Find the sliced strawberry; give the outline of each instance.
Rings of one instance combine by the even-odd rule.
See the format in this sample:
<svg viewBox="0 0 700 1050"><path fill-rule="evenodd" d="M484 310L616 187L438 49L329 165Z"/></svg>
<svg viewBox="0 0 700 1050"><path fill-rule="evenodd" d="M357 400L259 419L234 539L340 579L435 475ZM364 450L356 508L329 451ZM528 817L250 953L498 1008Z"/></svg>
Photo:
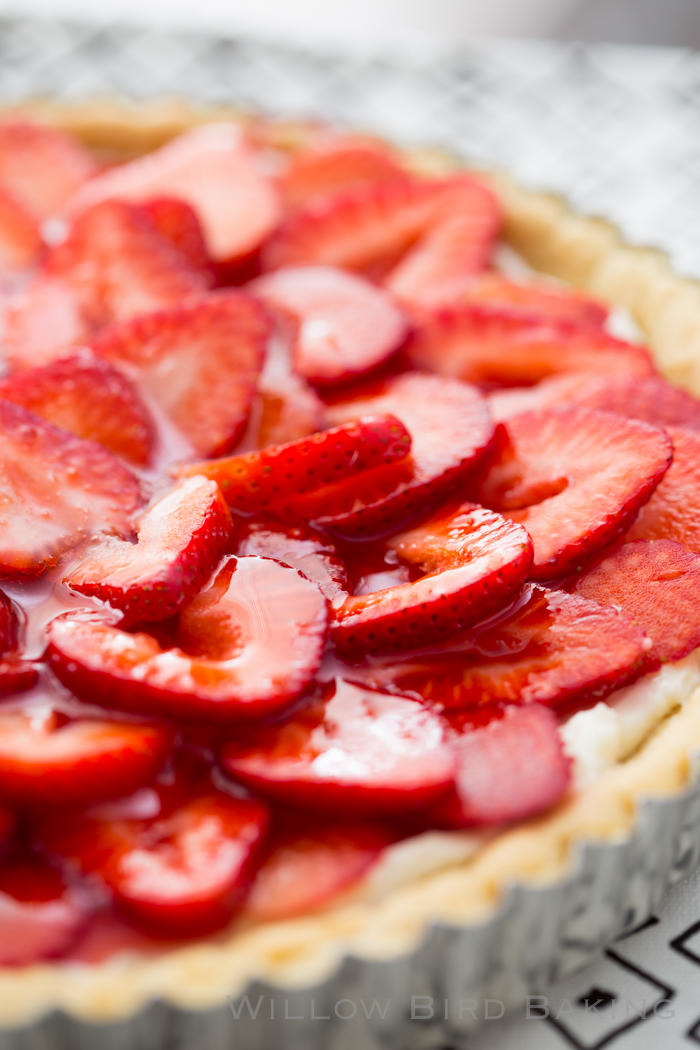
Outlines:
<svg viewBox="0 0 700 1050"><path fill-rule="evenodd" d="M308 146L293 156L277 181L283 203L288 208L296 208L315 198L327 196L367 183L375 184L407 179L407 174L392 151L381 142L353 137L324 134L319 136Z"/></svg>
<svg viewBox="0 0 700 1050"><path fill-rule="evenodd" d="M329 265L373 274L386 273L385 284L396 296L421 309L432 308L454 300L464 291L473 275L487 267L500 224L500 209L493 193L472 177L462 176L440 181L397 180L353 187L343 194L313 200L287 218L263 252L264 269L301 265Z"/></svg>
<svg viewBox="0 0 700 1050"><path fill-rule="evenodd" d="M452 711L487 704L540 702L556 708L569 708L605 696L640 675L649 642L641 628L613 609L565 592L548 590L537 585L528 585L515 605L496 623L472 630L464 639L392 664L379 664L352 672L353 679L365 682L371 687L417 696Z"/></svg>
<svg viewBox="0 0 700 1050"><path fill-rule="evenodd" d="M300 820L273 833L266 857L258 871L243 909L243 915L257 922L278 921L309 912L324 905L365 876L395 838L387 829L367 823L339 824L335 821L320 824L316 817L310 827L308 820Z"/></svg>
<svg viewBox="0 0 700 1050"><path fill-rule="evenodd" d="M375 368L392 354L405 339L408 330L406 317L388 294L362 278L331 267L310 266L284 268L257 280L248 289L271 306L282 310L293 319L294 335L293 363L297 372L318 386L331 385Z"/></svg>
<svg viewBox="0 0 700 1050"><path fill-rule="evenodd" d="M188 266L183 255L159 233L149 216L141 209L120 201L105 201L80 216L64 242L51 250L37 279L9 313L4 350L14 368L26 368L48 362L77 342L85 342L91 334L109 324L175 305L206 290L207 284L202 275Z"/></svg>
<svg viewBox="0 0 700 1050"><path fill-rule="evenodd" d="M88 902L84 895L68 887L55 870L37 856L10 856L0 863L0 966L22 966L63 955L80 934L89 914Z"/></svg>
<svg viewBox="0 0 700 1050"><path fill-rule="evenodd" d="M391 532L444 498L469 474L482 456L493 436L493 425L485 401L476 389L460 382L425 374L409 373L390 380L378 396L358 401L336 404L329 408L329 421L338 423L370 413L392 413L401 420L411 435L411 455L399 463L369 472L359 479L339 484L304 501L306 515L340 535L352 538L370 538Z"/></svg>
<svg viewBox="0 0 700 1050"><path fill-rule="evenodd" d="M532 544L525 529L486 509L468 503L415 529L392 538L389 545L403 562L413 565L423 574L417 580L356 597L348 597L336 613L331 628L331 638L341 650L359 653L422 647L449 637L454 633L486 618L510 601L523 583L532 565Z"/></svg>
<svg viewBox="0 0 700 1050"><path fill-rule="evenodd" d="M15 652L19 645L19 622L16 609L12 601L4 592L0 590L0 654L4 655Z"/></svg>
<svg viewBox="0 0 700 1050"><path fill-rule="evenodd" d="M673 440L674 452L673 462L649 500L641 509L626 538L630 539L669 539L680 543L690 551L700 552L700 434L671 426L668 430Z"/></svg>
<svg viewBox="0 0 700 1050"><path fill-rule="evenodd" d="M216 483L196 476L184 481L156 503L143 515L137 525L137 543L133 544L114 537L99 537L62 580L74 590L97 598L122 611L121 627L169 618L201 589L225 552L232 534L230 514Z"/></svg>
<svg viewBox="0 0 700 1050"><path fill-rule="evenodd" d="M654 371L652 360L644 348L616 339L602 331L566 322L543 322L524 319L506 312L495 312L480 305L466 304L443 310L426 320L419 328L409 348L410 357L416 367L429 369L470 382L504 385L530 385L556 373L589 370L600 374L651 375Z"/></svg>
<svg viewBox="0 0 700 1050"><path fill-rule="evenodd" d="M118 908L135 924L153 934L169 938L202 935L225 925L242 901L255 871L268 823L267 811L262 804L210 791L174 808L166 806L157 818L145 820L90 816L59 821L44 831L44 841L51 851L70 860L85 873L96 873L113 893Z"/></svg>
<svg viewBox="0 0 700 1050"><path fill-rule="evenodd" d="M689 552L680 544L670 540L661 539L653 541L638 540L617 545L608 551L583 572L572 580L569 589L582 596L620 609L624 615L643 628L654 644L647 654L647 664L651 669L665 662L679 660L700 645L700 621L698 617L698 597L700 582L700 554Z"/></svg>
<svg viewBox="0 0 700 1050"><path fill-rule="evenodd" d="M83 438L91 439L138 465L143 466L149 461L154 439L153 428L149 415L130 381L120 372L86 349L78 353L14 375L0 382L0 398L10 401Z"/></svg>
<svg viewBox="0 0 700 1050"><path fill-rule="evenodd" d="M93 531L102 530L124 535L130 531L130 517L140 502L138 482L115 456L96 443L78 438L10 402L0 400L0 490L3 502L1 516L0 571L12 575L20 574L37 575Z"/></svg>
<svg viewBox="0 0 700 1050"><path fill-rule="evenodd" d="M4 592L0 591L0 695L22 692L33 687L36 682L38 674L36 667L30 662L19 658L17 652L19 645L19 623L17 613L12 602ZM2 817L0 813L0 842L2 839Z"/></svg>
<svg viewBox="0 0 700 1050"><path fill-rule="evenodd" d="M35 218L3 188L0 181L0 270L9 271L17 271L29 268L38 260L43 244Z"/></svg>
<svg viewBox="0 0 700 1050"><path fill-rule="evenodd" d="M273 445L287 444L326 429L326 416L325 405L311 386L292 371L282 378L261 376L256 400L251 411L251 420L257 414L252 436L255 449L265 449Z"/></svg>
<svg viewBox="0 0 700 1050"><path fill-rule="evenodd" d="M490 465L477 488L479 501L525 526L534 543L533 579L549 580L575 570L583 560L621 535L656 487L672 460L672 444L667 432L644 422L572 405L560 410L524 413L499 426L500 434Z"/></svg>
<svg viewBox="0 0 700 1050"><path fill-rule="evenodd" d="M545 379L533 387L496 391L488 399L495 418L500 421L524 411L555 408L565 403L574 403L638 419L662 427L677 426L700 431L700 400L656 376L612 375L599 375L593 372L571 372Z"/></svg>
<svg viewBox="0 0 700 1050"><path fill-rule="evenodd" d="M67 806L130 794L151 779L163 764L172 744L173 731L162 726L88 719L70 721L53 711L45 715L29 708L25 711L0 714L0 796L22 806Z"/></svg>
<svg viewBox="0 0 700 1050"><path fill-rule="evenodd" d="M0 185L32 214L38 222L57 214L69 199L96 171L96 164L88 150L73 137L57 129L20 120L11 120L0 123Z"/></svg>
<svg viewBox="0 0 700 1050"><path fill-rule="evenodd" d="M262 172L259 159L239 129L233 124L208 124L192 129L148 155L108 171L93 179L72 198L68 207L70 214L78 214L98 202L110 198L141 202L164 196L182 199L194 208L203 226L209 252L216 261L228 261L245 255L254 250L271 231L279 218L279 203L275 189Z"/></svg>
<svg viewBox="0 0 700 1050"><path fill-rule="evenodd" d="M477 304L499 316L506 316L536 323L567 321L591 328L602 328L608 315L608 310L600 303L569 287L532 279L522 282L513 280L496 271L488 271L474 278L465 291L462 302L472 304Z"/></svg>
<svg viewBox="0 0 700 1050"><path fill-rule="evenodd" d="M208 284L214 284L214 273L212 261L209 256L202 226L194 208L184 200L172 197L156 197L145 202L142 206L160 233L164 237L182 254L190 268L201 273Z"/></svg>
<svg viewBox="0 0 700 1050"><path fill-rule="evenodd" d="M570 784L570 760L565 756L555 714L541 704L533 703L520 707L508 705L502 717L479 729L468 731L456 738L457 766L454 792L439 803L434 812L437 823L455 827L487 826L524 821L557 804Z"/></svg>
<svg viewBox="0 0 700 1050"><path fill-rule="evenodd" d="M262 305L242 293L226 292L114 326L92 341L96 354L131 373L137 383L188 439L196 453L203 456L221 455L236 444L245 430L270 330Z"/></svg>
<svg viewBox="0 0 700 1050"><path fill-rule="evenodd" d="M262 793L290 804L352 817L401 813L423 808L447 789L454 775L454 755L439 716L416 701L371 690L337 679L330 696L314 699L285 722L262 728L248 742L235 740L226 745L222 754L223 767L233 776Z"/></svg>
<svg viewBox="0 0 700 1050"><path fill-rule="evenodd" d="M305 691L319 667L327 634L328 604L318 588L294 569L262 557L228 558L214 580L181 614L178 638L180 648L163 650L154 637L144 633L131 635L96 619L77 615L56 619L50 626L49 664L57 675L75 694L108 707L153 713L170 718L229 720L258 718L287 705Z"/></svg>
<svg viewBox="0 0 700 1050"><path fill-rule="evenodd" d="M291 443L212 462L189 465L181 469L185 475L202 474L218 482L229 506L246 513L272 512L283 520L299 520L303 515L303 496L323 489L339 478L360 475L376 466L404 459L410 448L410 438L406 429L392 414L366 416L357 420ZM300 501L302 505L301 512L296 508Z"/></svg>
<svg viewBox="0 0 700 1050"><path fill-rule="evenodd" d="M344 564L332 542L324 533L307 525L301 526L285 525L275 521L266 522L258 520L246 524L241 523L237 530L238 540L236 550L237 556L257 556L271 558L297 569L310 580L316 584L330 602L344 601L349 589L348 575Z"/></svg>

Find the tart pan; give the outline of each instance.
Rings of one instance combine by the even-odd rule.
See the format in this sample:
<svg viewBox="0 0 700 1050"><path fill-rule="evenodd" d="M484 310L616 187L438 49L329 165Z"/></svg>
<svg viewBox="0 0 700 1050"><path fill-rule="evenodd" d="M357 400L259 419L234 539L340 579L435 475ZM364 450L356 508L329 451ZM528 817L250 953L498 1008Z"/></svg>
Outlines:
<svg viewBox="0 0 700 1050"><path fill-rule="evenodd" d="M237 1045L250 1050L433 1050L464 1047L486 1012L492 1017L587 964L612 938L641 924L657 907L666 887L692 871L700 858L700 693L698 689L684 707L663 721L633 756L573 793L546 815L495 835L471 861L454 864L377 899L347 899L312 915L229 933L153 957L119 957L94 966L55 963L0 971L0 1050L221 1050ZM612 304L626 308L645 335L662 373L700 396L700 284L675 276L661 252L626 246L610 223L574 215L560 198L519 189L505 175L491 176L506 213L505 238L532 267L587 289ZM22 110L70 129L95 148L118 157L143 153L193 124L212 119L247 120L239 114L220 109L207 112L167 101L136 106L94 102L68 107L37 103ZM253 131L291 150L308 134L304 125L253 124ZM444 172L458 165L447 154L411 153L409 163L423 171Z"/></svg>

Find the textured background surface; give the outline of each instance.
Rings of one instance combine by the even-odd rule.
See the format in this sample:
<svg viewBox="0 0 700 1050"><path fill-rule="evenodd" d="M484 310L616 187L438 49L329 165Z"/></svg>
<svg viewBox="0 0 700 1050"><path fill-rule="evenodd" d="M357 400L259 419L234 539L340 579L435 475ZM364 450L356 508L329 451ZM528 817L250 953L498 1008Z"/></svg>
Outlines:
<svg viewBox="0 0 700 1050"><path fill-rule="evenodd" d="M320 117L374 130L403 142L443 145L480 164L506 168L524 183L565 193L578 209L614 219L632 242L653 244L668 250L677 269L700 278L700 55L682 50L510 42L476 45L426 60L364 59L341 54L196 34L0 18L0 100L15 101L41 93L76 98L109 93L128 97L185 96L199 101L228 102L276 114ZM551 994L552 1013L560 1012L559 1022L518 1019L492 1024L474 1043L474 1050L600 1050L668 1050L700 1044L700 874L675 889L660 918L616 945L601 963ZM653 1007L663 999L672 1000L662 1011L673 1016L656 1016ZM586 1010L585 1001L598 1003L597 1012Z"/></svg>

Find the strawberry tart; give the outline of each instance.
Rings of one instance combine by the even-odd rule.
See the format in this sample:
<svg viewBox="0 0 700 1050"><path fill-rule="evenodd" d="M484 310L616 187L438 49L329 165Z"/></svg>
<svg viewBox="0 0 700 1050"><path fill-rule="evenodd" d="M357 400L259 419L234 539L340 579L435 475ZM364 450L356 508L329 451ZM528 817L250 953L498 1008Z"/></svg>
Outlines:
<svg viewBox="0 0 700 1050"><path fill-rule="evenodd" d="M388 959L412 948L430 922L481 923L513 881L542 883L562 877L577 841L616 841L630 833L641 798L679 794L691 779L691 750L700 745L700 405L700 301L694 284L674 278L660 257L623 247L610 227L568 214L563 203L460 168L437 154L404 154L371 137L162 107L138 112L103 105L5 115L0 124L0 276L3 369L0 394L0 1024L17 1027L56 1006L94 1022L129 1016L153 996L201 1007L258 979L299 984L321 980L350 952Z"/></svg>

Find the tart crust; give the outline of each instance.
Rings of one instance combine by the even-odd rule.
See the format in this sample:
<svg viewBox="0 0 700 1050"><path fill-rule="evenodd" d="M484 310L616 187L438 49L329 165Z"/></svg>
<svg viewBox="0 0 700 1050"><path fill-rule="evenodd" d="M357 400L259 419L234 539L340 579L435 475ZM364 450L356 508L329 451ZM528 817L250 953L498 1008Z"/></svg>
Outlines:
<svg viewBox="0 0 700 1050"><path fill-rule="evenodd" d="M158 997L188 1010L220 1006L225 995L236 997L254 978L289 988L310 986L328 977L346 954L388 960L413 950L435 920L458 925L480 924L493 915L511 884L553 885L570 871L581 842L617 843L631 835L641 800L677 796L693 781L700 744L700 688L683 707L661 722L633 756L572 793L548 814L496 835L471 859L407 884L377 901L352 902L351 897L315 914L245 929L236 926L219 937L147 957L117 956L101 964L49 963L16 970L0 969L0 1026L24 1026L56 1007L92 1023L125 1019ZM522 189L501 173L487 174L506 209L505 239L535 269L566 280L628 310L645 335L662 373L700 397L700 283L674 275L663 252L626 245L614 225L574 214L560 197ZM67 128L104 156L129 157L151 150L185 129L210 120L232 120L244 124L265 141L292 150L304 142L312 126L304 124L261 122L230 108L203 109L170 100L134 105L97 99L73 106L39 101L12 110ZM407 155L415 170L436 173L455 169L461 163L445 152L417 151Z"/></svg>

